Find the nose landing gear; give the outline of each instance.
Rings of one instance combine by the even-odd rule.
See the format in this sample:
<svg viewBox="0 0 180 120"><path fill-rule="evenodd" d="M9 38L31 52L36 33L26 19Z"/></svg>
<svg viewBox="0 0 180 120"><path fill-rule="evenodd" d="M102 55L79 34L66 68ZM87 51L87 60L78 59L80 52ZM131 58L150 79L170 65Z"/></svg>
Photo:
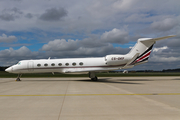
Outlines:
<svg viewBox="0 0 180 120"><path fill-rule="evenodd" d="M23 74L18 74L16 81L21 81L20 78L22 75Z"/></svg>

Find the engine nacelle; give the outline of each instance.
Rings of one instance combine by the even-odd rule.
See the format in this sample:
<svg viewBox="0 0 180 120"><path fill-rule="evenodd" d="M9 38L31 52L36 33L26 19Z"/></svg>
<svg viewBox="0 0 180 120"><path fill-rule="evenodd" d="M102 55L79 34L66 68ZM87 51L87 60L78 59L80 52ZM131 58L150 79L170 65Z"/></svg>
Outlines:
<svg viewBox="0 0 180 120"><path fill-rule="evenodd" d="M109 65L117 65L126 64L131 58L126 55L107 55L105 58L106 64Z"/></svg>

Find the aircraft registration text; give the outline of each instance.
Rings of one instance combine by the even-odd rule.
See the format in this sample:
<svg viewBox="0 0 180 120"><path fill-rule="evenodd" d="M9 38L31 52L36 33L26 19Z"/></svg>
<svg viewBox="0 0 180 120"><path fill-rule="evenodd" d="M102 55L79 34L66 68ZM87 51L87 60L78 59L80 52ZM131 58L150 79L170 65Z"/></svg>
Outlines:
<svg viewBox="0 0 180 120"><path fill-rule="evenodd" d="M112 57L111 60L124 60L124 57Z"/></svg>

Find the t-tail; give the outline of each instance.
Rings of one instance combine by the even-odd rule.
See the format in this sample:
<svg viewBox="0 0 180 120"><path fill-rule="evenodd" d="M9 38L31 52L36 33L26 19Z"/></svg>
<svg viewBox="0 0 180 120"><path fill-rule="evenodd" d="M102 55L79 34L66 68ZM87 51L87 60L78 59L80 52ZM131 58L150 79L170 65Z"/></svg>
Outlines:
<svg viewBox="0 0 180 120"><path fill-rule="evenodd" d="M156 41L165 39L173 37L175 37L175 35L169 35L171 36L167 36L158 38L142 38L138 39L137 43L136 44L132 49L127 55L132 57L134 59L128 64L131 65L138 65L143 63L148 62L148 59L152 50L153 46L156 42Z"/></svg>

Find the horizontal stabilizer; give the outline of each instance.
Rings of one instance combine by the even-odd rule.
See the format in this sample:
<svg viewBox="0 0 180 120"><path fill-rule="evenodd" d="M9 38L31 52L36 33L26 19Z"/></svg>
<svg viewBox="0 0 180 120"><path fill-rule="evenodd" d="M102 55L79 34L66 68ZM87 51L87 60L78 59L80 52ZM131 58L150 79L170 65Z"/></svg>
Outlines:
<svg viewBox="0 0 180 120"><path fill-rule="evenodd" d="M166 39L173 37L175 37L175 35L170 35L168 36L156 38L142 38L138 40L141 42L147 42L145 41L153 42L161 40Z"/></svg>
<svg viewBox="0 0 180 120"><path fill-rule="evenodd" d="M157 41L170 38L173 37L175 37L175 35L170 35L168 36L157 38L152 39L155 41Z"/></svg>

